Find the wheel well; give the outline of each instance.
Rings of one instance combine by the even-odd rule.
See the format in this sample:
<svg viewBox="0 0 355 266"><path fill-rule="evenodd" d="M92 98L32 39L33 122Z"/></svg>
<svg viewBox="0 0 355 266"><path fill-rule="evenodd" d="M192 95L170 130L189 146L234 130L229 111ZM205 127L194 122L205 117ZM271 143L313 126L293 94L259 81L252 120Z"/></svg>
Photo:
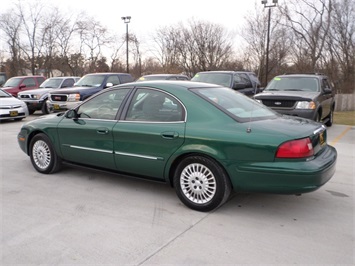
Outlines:
<svg viewBox="0 0 355 266"><path fill-rule="evenodd" d="M208 158L212 160L218 164L223 170L228 177L230 181L231 181L229 176L226 170L223 165L218 162L217 160L210 156L202 153L191 152L191 153L182 154L174 160L170 168L169 173L169 179L168 181L171 187L173 187L173 179L175 171L181 161L186 158L192 156L199 156ZM231 182L230 182L232 186L233 188L232 182Z"/></svg>
<svg viewBox="0 0 355 266"><path fill-rule="evenodd" d="M34 137L38 134L42 133L44 132L38 131L34 131L29 134L31 135L28 135L27 145L26 150L27 148L27 155L30 155L30 145L31 141L33 138Z"/></svg>

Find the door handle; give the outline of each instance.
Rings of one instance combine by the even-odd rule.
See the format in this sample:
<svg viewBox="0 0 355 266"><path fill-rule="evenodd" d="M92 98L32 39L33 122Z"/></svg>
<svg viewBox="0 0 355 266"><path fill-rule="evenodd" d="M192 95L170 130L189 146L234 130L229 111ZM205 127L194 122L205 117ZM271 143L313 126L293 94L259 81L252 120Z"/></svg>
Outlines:
<svg viewBox="0 0 355 266"><path fill-rule="evenodd" d="M161 133L162 138L167 139L174 139L179 137L179 133L177 132L165 132Z"/></svg>
<svg viewBox="0 0 355 266"><path fill-rule="evenodd" d="M108 128L99 128L95 131L99 134L108 134L109 130Z"/></svg>

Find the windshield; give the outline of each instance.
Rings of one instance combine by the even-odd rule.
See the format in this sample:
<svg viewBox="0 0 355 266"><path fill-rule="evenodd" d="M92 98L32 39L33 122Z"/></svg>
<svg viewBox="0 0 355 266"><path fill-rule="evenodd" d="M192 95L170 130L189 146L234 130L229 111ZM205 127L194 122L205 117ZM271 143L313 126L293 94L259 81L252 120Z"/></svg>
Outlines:
<svg viewBox="0 0 355 266"><path fill-rule="evenodd" d="M277 116L277 113L267 107L244 95L240 93L229 88L223 88L219 87L217 88L195 88L191 90L217 107L232 117L236 118L240 122L246 122L252 120L254 121L264 119L273 118Z"/></svg>
<svg viewBox="0 0 355 266"><path fill-rule="evenodd" d="M2 90L0 90L0 96L1 98L8 97L13 97L11 95L6 92Z"/></svg>
<svg viewBox="0 0 355 266"><path fill-rule="evenodd" d="M215 84L220 85L226 87L230 87L231 85L232 80L232 76L231 74L223 73L197 73L192 79L192 81L203 82Z"/></svg>
<svg viewBox="0 0 355 266"><path fill-rule="evenodd" d="M313 77L275 77L267 86L264 91L312 91L314 92L318 91L319 86L318 85L318 79Z"/></svg>
<svg viewBox="0 0 355 266"><path fill-rule="evenodd" d="M46 80L40 85L40 88L59 88L62 82L62 79L55 78L51 78Z"/></svg>
<svg viewBox="0 0 355 266"><path fill-rule="evenodd" d="M5 87L15 87L19 86L20 82L21 84L22 78L11 78L2 86Z"/></svg>
<svg viewBox="0 0 355 266"><path fill-rule="evenodd" d="M90 87L96 87L100 86L103 82L106 76L104 75L87 75L83 77L75 84L75 86Z"/></svg>

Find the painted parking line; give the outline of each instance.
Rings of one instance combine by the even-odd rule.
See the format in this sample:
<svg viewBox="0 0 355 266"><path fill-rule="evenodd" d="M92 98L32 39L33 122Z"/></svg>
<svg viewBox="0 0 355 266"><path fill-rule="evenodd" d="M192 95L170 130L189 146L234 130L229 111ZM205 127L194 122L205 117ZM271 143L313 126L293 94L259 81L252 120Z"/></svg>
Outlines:
<svg viewBox="0 0 355 266"><path fill-rule="evenodd" d="M344 131L333 140L330 144L332 146L334 146L341 138L345 136L352 127L350 126L348 126Z"/></svg>

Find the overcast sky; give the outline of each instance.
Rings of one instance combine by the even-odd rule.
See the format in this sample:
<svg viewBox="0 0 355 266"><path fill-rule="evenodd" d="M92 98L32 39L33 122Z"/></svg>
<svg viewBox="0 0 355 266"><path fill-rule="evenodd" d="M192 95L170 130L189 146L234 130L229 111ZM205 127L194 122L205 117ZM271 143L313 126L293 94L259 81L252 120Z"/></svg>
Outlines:
<svg viewBox="0 0 355 266"><path fill-rule="evenodd" d="M57 1L47 0L40 0L44 3L47 2L51 5L55 5L59 7L61 11L72 13L80 13L80 11L84 11L89 15L94 17L110 30L118 34L124 34L126 30L125 24L121 18L123 16L132 16L129 26L129 30L135 33L142 38L147 36L158 28L165 25L173 25L179 22L186 21L192 18L199 20L204 20L219 24L231 31L237 30L244 21L245 16L254 12L255 5L262 6L261 1L257 0L233 0L219 0L215 1L195 0L181 0L177 1L161 0L100 0L96 1L86 0L61 0ZM11 7L13 7L17 0L1 0L1 12L4 12ZM36 0L20 0L24 2L32 2Z"/></svg>

